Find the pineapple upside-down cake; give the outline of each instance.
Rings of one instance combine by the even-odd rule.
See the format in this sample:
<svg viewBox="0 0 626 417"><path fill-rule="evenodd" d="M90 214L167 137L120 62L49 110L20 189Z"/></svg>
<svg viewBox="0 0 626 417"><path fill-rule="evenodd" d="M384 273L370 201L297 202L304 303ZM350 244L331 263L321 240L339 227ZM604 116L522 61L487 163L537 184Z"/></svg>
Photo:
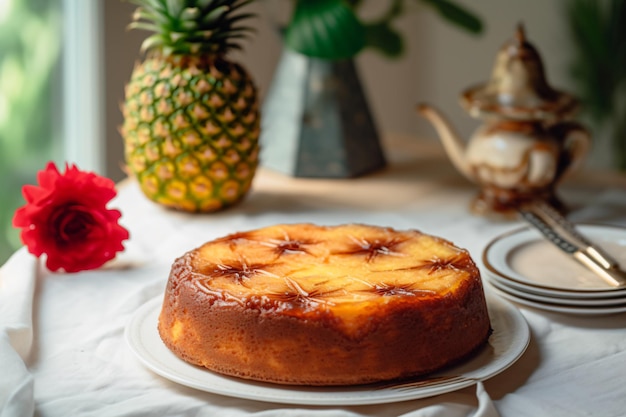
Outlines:
<svg viewBox="0 0 626 417"><path fill-rule="evenodd" d="M449 241L414 230L400 231L389 228L356 224L323 227L311 224L284 224L234 234L211 241L179 257L172 266L158 325L162 341L178 356L188 362L222 374L273 383L305 385L352 385L424 375L467 358L483 346L492 332L479 271L467 251L456 247Z"/></svg>

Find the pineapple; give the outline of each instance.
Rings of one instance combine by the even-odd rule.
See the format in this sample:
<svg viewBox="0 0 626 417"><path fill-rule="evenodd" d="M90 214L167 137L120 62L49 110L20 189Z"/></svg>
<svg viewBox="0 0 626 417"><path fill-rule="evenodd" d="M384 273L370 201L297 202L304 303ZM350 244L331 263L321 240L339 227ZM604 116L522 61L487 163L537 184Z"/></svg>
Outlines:
<svg viewBox="0 0 626 417"><path fill-rule="evenodd" d="M147 58L135 66L125 90L125 101L122 108L124 121L120 130L125 142L125 158L130 173L136 177L143 193L150 199L165 206L191 212L212 212L234 204L241 200L249 190L258 164L260 119L257 92L254 82L242 66L227 59L226 52L240 47L238 42L251 28L239 24L253 15L239 10L253 0L130 0L138 6L129 28L155 32L141 44Z"/></svg>

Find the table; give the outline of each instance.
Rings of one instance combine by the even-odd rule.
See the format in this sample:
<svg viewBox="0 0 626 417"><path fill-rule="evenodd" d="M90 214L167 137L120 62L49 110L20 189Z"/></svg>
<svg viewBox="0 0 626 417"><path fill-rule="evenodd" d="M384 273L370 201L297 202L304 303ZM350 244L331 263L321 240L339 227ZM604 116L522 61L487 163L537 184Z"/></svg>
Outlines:
<svg viewBox="0 0 626 417"><path fill-rule="evenodd" d="M477 189L453 169L437 143L403 138L384 143L391 163L386 169L361 178L341 180L295 179L261 169L247 198L238 206L215 214L195 215L169 211L144 199L132 178L122 182L113 205L123 212L122 222L132 234L125 252L103 269L75 274L54 274L47 271L22 248L0 269L0 313L5 313L11 304L29 305L21 323L7 323L11 315L0 316L0 390L0 416L31 415L34 407L37 417L58 416L337 416L485 416L522 417L623 416L626 408L626 330L626 313L601 317L573 316L518 306L530 326L531 342L524 355L512 367L479 385L430 398L390 404L334 407L288 405L247 400L196 391L155 375L139 362L124 340L124 329L137 309L163 292L170 266L176 256L208 240L230 233L277 223L310 222L329 224L356 222L415 229L444 237L469 250L481 268L481 252L494 237L521 226L519 222L496 222L469 214L468 205ZM560 194L574 209L572 220L626 225L626 176L586 171L564 182ZM9 279L24 299L7 295Z"/></svg>

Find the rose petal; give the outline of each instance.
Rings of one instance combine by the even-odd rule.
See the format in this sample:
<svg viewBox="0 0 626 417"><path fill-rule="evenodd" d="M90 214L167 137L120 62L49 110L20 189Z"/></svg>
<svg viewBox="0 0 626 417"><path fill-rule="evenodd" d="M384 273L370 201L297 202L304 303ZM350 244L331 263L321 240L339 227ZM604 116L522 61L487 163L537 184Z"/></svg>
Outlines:
<svg viewBox="0 0 626 417"><path fill-rule="evenodd" d="M62 175L52 161L37 176L39 186L25 185L22 191L27 204L15 211L12 225L22 229L20 234L22 241L35 256L47 254L46 265L51 271L62 270L73 272L97 268L115 257L116 253L124 250L123 241L129 238L129 232L117 222L121 216L120 210L106 208L108 202L117 195L113 181L90 172L81 171L74 165L66 165L65 171Z"/></svg>

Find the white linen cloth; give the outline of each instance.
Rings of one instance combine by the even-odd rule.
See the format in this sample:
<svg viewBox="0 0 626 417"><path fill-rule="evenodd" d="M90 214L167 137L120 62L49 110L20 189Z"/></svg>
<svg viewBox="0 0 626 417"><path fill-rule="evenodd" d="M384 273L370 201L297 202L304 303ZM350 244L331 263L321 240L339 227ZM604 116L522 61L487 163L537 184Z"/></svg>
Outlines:
<svg viewBox="0 0 626 417"><path fill-rule="evenodd" d="M33 379L24 362L28 357L31 349L33 337L32 312L34 291L36 280L35 259L29 256L24 247L11 257L0 270L0 373L0 417L21 416L30 416L34 413L33 386Z"/></svg>
<svg viewBox="0 0 626 417"><path fill-rule="evenodd" d="M50 273L22 248L0 269L0 417L104 416L127 417L160 416L281 417L317 416L322 417L570 417L596 415L604 417L622 417L626 408L626 357L626 314L603 317L579 317L522 308L531 330L531 344L522 358L502 373L478 385L430 398L389 404L350 406L299 406L260 402L217 395L184 387L152 373L139 362L124 340L124 328L137 309L163 292L173 258L208 240L232 232L278 223L311 222L326 224L357 222L417 229L444 237L469 250L479 265L482 248L497 235L518 227L520 223L494 222L467 214L467 205L476 189L464 183L444 164L425 159L421 165L398 164L388 171L365 178L342 181L287 180L265 172L256 179L253 191L240 206L212 215L191 215L166 210L146 200L132 180L124 185L113 205L123 212L122 222L132 234L126 251L103 269L72 274ZM576 213L577 219L626 225L626 196L623 190L606 190L593 186L572 184L565 190L569 201L586 207Z"/></svg>
<svg viewBox="0 0 626 417"><path fill-rule="evenodd" d="M222 416L226 417L261 416L294 417L298 416L351 417L361 416L452 417L495 417L499 416L482 383L460 391L427 399L390 404L343 407L312 407L274 404L219 396L183 387L157 376L140 364L125 342L123 337L125 326L137 308L162 293L173 256L194 246L207 236L216 236L231 229L224 221L228 214L218 214L220 222L201 225L207 218L167 212L143 200L134 183L123 189L117 202L127 214L124 219L132 235L127 250L105 268L73 274L61 274L35 268L36 260L22 249L2 267L2 289L19 288L2 294L3 305L13 310L2 323L11 335L20 333L13 346L1 346L2 369L12 369L0 375L3 392L0 417L31 416L35 407L39 416ZM30 360L27 354L30 349L32 325L30 318L33 307L36 311L36 336ZM232 216L240 226L248 228L245 214ZM38 279L42 288L33 300L33 289ZM273 213L266 223L278 221ZM171 217L171 222L164 221L161 216ZM133 214L123 207L134 207ZM34 393L32 389L33 376L35 381ZM153 226L158 219L160 227Z"/></svg>

